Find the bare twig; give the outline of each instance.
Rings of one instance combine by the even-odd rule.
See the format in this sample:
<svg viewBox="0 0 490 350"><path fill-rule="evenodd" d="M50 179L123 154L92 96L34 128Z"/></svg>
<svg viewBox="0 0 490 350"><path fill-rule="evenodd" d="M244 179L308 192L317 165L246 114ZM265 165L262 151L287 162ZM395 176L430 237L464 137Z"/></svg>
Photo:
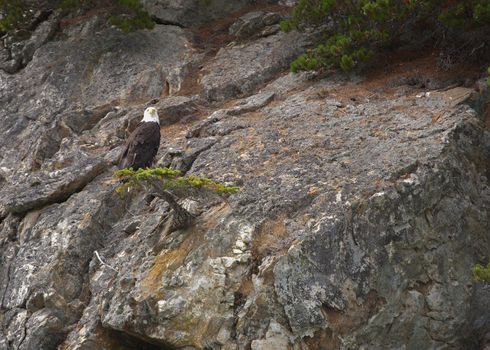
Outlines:
<svg viewBox="0 0 490 350"><path fill-rule="evenodd" d="M110 265L104 262L101 258L98 252L99 251L94 251L95 254L100 263L105 266L111 269L116 272L117 272L119 271Z"/></svg>

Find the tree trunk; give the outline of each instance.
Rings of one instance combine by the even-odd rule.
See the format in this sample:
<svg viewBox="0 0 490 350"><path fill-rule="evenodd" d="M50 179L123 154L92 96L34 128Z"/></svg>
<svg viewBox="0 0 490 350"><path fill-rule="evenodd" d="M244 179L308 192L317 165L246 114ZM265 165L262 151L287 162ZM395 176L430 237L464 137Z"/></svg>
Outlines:
<svg viewBox="0 0 490 350"><path fill-rule="evenodd" d="M169 226L168 225L169 230L167 233L190 226L194 218L192 214L191 214L179 204L173 194L161 188L159 182L156 180L149 180L151 185L153 194L158 197L161 198L167 202L172 210L171 216L170 218L171 222Z"/></svg>

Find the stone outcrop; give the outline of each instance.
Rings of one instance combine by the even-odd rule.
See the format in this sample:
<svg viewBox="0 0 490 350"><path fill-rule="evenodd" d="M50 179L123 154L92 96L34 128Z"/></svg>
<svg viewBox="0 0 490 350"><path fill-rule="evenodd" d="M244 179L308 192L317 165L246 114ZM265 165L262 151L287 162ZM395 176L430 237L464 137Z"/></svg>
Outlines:
<svg viewBox="0 0 490 350"><path fill-rule="evenodd" d="M480 349L490 345L490 289L472 280L471 266L490 260L490 134L485 119L490 98L484 83L455 88L450 81L430 88L406 83L408 76L393 84L334 75L322 79L310 73L288 74L288 61L311 43L312 35L293 32L253 36L275 21L265 23L266 14L275 13L268 3L245 8L245 1L229 1L223 11L211 14L211 9L224 2L212 1L209 10L188 16L202 2L144 1L160 23L152 30L123 35L96 15L68 23L36 42L31 60L15 74L0 71L0 345L0 350L205 349L239 350L328 349ZM157 164L241 187L239 192L225 200L187 201L181 204L197 216L193 226L163 235L170 214L168 204L135 192L122 198L113 191L118 184L111 176L126 135L135 127L145 106L154 105L161 116L162 140ZM250 32L241 40L228 42L216 52L196 44L194 26L230 15L236 18L231 34ZM48 17L38 27L48 26L53 17Z"/></svg>
<svg viewBox="0 0 490 350"><path fill-rule="evenodd" d="M227 0L144 0L142 2L148 11L156 18L157 22L165 24L175 24L184 27L197 27L213 20L220 19L231 13L239 10L254 2L250 0L235 0L231 1Z"/></svg>
<svg viewBox="0 0 490 350"><path fill-rule="evenodd" d="M311 43L308 37L295 32L281 33L265 37L252 42L220 49L215 58L205 68L205 72L201 82L205 95L210 101L221 101L245 93L249 93L259 86L273 77L279 72L287 68L292 59L299 55Z"/></svg>
<svg viewBox="0 0 490 350"><path fill-rule="evenodd" d="M31 61L36 50L42 46L53 37L59 24L60 14L51 10L45 9L35 13L30 23L30 27L35 29L30 34L25 31L11 36L5 34L0 45L0 69L8 73L15 73L25 66Z"/></svg>
<svg viewBox="0 0 490 350"><path fill-rule="evenodd" d="M273 13L265 13L261 11L247 13L229 27L229 33L240 39L245 40L253 39L257 36L264 36L277 33L279 30L279 23L282 18L280 14L272 12Z"/></svg>

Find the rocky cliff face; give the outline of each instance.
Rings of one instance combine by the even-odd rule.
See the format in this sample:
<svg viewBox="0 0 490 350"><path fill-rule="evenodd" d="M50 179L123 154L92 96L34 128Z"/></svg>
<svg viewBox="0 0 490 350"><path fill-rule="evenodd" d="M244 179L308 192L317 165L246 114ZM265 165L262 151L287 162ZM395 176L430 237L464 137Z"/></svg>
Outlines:
<svg viewBox="0 0 490 350"><path fill-rule="evenodd" d="M154 30L123 35L95 14L67 20L54 12L43 18L32 36L16 44L18 56L5 51L0 76L0 350L189 349L483 349L490 338L490 290L472 281L471 266L490 259L490 137L484 121L488 97L483 83L460 86L442 73L410 72L410 65L373 79L335 76L320 79L310 74L288 74L288 62L311 42L312 33L279 33L277 23L287 9L281 3L211 2L211 9L199 1L145 1L159 23ZM163 128L158 164L241 186L241 190L226 202L185 203L198 217L192 228L162 235L169 209L158 199L148 204L143 193L122 199L113 192L116 184L110 175L125 138L149 103L158 108Z"/></svg>

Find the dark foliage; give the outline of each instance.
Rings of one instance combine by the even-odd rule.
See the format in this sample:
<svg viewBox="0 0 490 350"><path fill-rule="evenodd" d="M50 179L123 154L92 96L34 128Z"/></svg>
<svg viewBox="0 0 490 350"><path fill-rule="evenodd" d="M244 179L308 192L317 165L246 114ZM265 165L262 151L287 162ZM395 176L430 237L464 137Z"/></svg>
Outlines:
<svg viewBox="0 0 490 350"><path fill-rule="evenodd" d="M440 48L445 54L464 59L468 56L484 56L484 52L490 44L488 37L490 33L490 1L486 0L300 0L294 9L290 20L282 23L281 28L286 31L294 28L301 30L307 27L318 27L323 33L323 40L319 45L297 58L291 65L292 71L340 68L345 71L350 70L372 60L376 56L382 54L383 50L390 47L413 43L422 39L429 34L432 43Z"/></svg>
<svg viewBox="0 0 490 350"><path fill-rule="evenodd" d="M141 4L139 0L109 0L105 1L89 0L61 0L54 1L50 4L53 8L58 8L66 12L70 12L78 10L83 10L87 11L92 9L104 7L109 10L108 22L125 32L129 32L141 29L152 29L155 24L148 13ZM42 2L22 0L0 0L0 32L8 32L13 30L26 29L29 25L34 14L41 9Z"/></svg>

